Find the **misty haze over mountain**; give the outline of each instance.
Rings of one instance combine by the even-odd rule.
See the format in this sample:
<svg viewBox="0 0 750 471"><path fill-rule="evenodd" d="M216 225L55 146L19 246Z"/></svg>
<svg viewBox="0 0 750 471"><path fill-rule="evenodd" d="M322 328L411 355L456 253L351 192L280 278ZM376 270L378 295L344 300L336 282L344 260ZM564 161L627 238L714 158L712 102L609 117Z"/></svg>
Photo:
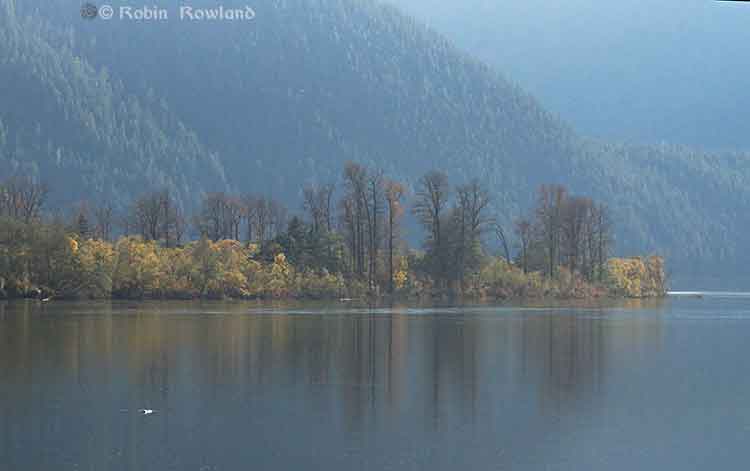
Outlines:
<svg viewBox="0 0 750 471"><path fill-rule="evenodd" d="M389 0L448 36L464 49L482 59L535 95L548 109L559 114L584 134L618 140L649 142L665 141L707 148L750 148L750 96L746 91L750 62L747 46L750 42L750 5L739 2L720 2L709 0L628 0L621 2L593 0L572 0L561 2L542 0Z"/></svg>

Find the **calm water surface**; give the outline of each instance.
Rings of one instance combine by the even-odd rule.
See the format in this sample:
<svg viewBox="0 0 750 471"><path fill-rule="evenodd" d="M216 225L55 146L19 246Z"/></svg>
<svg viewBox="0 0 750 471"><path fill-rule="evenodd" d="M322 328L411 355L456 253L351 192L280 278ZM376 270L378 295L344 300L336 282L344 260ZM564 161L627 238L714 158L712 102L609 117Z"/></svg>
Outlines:
<svg viewBox="0 0 750 471"><path fill-rule="evenodd" d="M687 294L658 303L602 309L482 307L442 309L357 309L344 307L263 308L250 304L0 304L0 470L333 470L635 470L744 469L750 455L750 297L713 295L699 299Z"/></svg>

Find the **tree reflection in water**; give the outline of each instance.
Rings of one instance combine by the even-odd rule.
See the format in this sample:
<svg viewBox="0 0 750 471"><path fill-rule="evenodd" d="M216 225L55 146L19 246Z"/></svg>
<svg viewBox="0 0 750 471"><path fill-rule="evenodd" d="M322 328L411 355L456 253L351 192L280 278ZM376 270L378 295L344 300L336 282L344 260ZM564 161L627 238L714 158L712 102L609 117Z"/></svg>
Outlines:
<svg viewBox="0 0 750 471"><path fill-rule="evenodd" d="M555 431L554 424L567 414L595 413L612 360L617 368L659 347L662 335L659 314L618 316L618 311L477 308L442 310L377 309L273 311L242 303L41 304L0 304L0 462L11 463L11 469L51 469L61 463L85 469L141 470L214 466L218 469L234 469L247 463L288 467L325 463L333 468L385 464L393 457L448 470L467 461L463 453L472 452L472 461L524 464L519 450ZM160 412L147 417L134 413L145 407Z"/></svg>

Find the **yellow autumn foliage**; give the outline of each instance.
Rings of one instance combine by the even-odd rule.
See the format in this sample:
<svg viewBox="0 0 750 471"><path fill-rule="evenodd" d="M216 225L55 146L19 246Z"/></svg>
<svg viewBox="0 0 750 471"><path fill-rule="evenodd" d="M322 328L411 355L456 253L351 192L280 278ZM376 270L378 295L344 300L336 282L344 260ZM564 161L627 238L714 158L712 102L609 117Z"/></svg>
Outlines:
<svg viewBox="0 0 750 471"><path fill-rule="evenodd" d="M482 268L479 275L480 293L489 297L502 299L514 297L541 296L545 294L546 286L542 281L541 277L536 274L524 274L523 271L509 263L504 258L493 258L493 259Z"/></svg>
<svg viewBox="0 0 750 471"><path fill-rule="evenodd" d="M118 241L114 248L115 260L112 278L112 292L119 296L128 298L137 297L160 297L165 284L162 258L160 256L158 245L154 242L148 242L136 237L124 237Z"/></svg>
<svg viewBox="0 0 750 471"><path fill-rule="evenodd" d="M607 272L610 288L617 295L636 298L663 296L666 290L665 286L666 280L663 258L655 256L644 258L640 257L626 258L613 258L608 261Z"/></svg>
<svg viewBox="0 0 750 471"><path fill-rule="evenodd" d="M297 272L294 277L293 293L298 297L313 299L339 298L344 297L346 286L343 276L339 274L333 274L324 269L320 272L309 270L302 272Z"/></svg>
<svg viewBox="0 0 750 471"><path fill-rule="evenodd" d="M365 280L301 262L298 254L289 249L290 257L278 251L232 240L213 241L206 238L177 247L165 247L158 242L146 241L139 237L123 237L114 243L72 235L60 226L32 226L6 221L2 229L9 244L0 248L0 297L118 298L176 298L183 299L206 298L270 299L301 298L323 299L362 298L373 295L373 288ZM479 270L466 275L460 294L472 297L503 298L587 298L608 295L636 298L662 296L665 291L664 260L660 257L610 259L604 282L587 282L578 274L561 267L554 280L539 272L525 273L513 264L500 257L485 256ZM421 271L424 260L412 255L394 257L393 282L399 296L433 295L443 289ZM388 281L388 270L383 262L376 267L376 283L381 289Z"/></svg>
<svg viewBox="0 0 750 471"><path fill-rule="evenodd" d="M112 292L112 276L115 259L115 252L112 245L103 241L89 239L76 244L76 248L73 252L78 266L77 274L80 278L80 283L77 289L79 297L100 299L110 297Z"/></svg>
<svg viewBox="0 0 750 471"><path fill-rule="evenodd" d="M402 290L406 288L409 280L409 269L408 258L405 256L399 256L395 258L393 278L394 285L396 290Z"/></svg>

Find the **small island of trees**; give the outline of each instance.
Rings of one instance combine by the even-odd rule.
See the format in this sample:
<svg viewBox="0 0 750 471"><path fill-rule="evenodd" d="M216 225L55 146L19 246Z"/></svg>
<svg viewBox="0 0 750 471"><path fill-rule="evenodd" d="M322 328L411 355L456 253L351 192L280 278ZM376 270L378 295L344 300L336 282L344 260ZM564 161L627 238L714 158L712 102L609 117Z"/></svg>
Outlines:
<svg viewBox="0 0 750 471"><path fill-rule="evenodd" d="M654 297L665 294L664 262L661 257L612 258L612 222L606 207L585 197L572 195L561 185L544 185L538 189L534 211L505 228L493 213L489 191L477 180L453 187L445 173L431 170L414 185L413 191L378 170L347 162L339 189L333 184L311 186L303 190L302 214L292 216L282 203L262 195L214 193L205 194L197 211L189 217L167 189L141 195L120 215L111 205L79 203L68 217L46 209L47 187L30 179L15 177L0 183L0 298L113 299L257 299L424 298L457 297L493 299L534 298ZM404 236L404 216L413 213L425 232L420 249L409 248ZM488 248L491 239L501 248L496 255Z"/></svg>

